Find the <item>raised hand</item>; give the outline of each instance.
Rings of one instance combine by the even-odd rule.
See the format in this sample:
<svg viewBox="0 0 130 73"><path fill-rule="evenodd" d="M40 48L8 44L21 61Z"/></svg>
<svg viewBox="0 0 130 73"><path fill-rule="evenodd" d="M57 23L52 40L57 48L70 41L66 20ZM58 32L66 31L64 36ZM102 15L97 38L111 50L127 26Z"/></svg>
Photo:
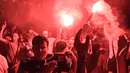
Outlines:
<svg viewBox="0 0 130 73"><path fill-rule="evenodd" d="M4 37L3 36L3 33L7 25L6 22L2 25L2 28L0 32L0 38Z"/></svg>
<svg viewBox="0 0 130 73"><path fill-rule="evenodd" d="M29 33L32 33L37 36L38 35L40 35L38 33L31 29L30 28Z"/></svg>
<svg viewBox="0 0 130 73"><path fill-rule="evenodd" d="M2 26L3 31L6 27L7 25L5 22Z"/></svg>
<svg viewBox="0 0 130 73"><path fill-rule="evenodd" d="M34 31L31 29L30 28L29 33L33 33Z"/></svg>
<svg viewBox="0 0 130 73"><path fill-rule="evenodd" d="M52 61L50 61L47 65L51 67L56 67L57 66L57 62L54 60Z"/></svg>
<svg viewBox="0 0 130 73"><path fill-rule="evenodd" d="M45 65L44 69L41 69L43 70L39 73L52 73L53 71L57 66L57 62L53 60L54 61L49 61L51 62L47 63L47 65Z"/></svg>

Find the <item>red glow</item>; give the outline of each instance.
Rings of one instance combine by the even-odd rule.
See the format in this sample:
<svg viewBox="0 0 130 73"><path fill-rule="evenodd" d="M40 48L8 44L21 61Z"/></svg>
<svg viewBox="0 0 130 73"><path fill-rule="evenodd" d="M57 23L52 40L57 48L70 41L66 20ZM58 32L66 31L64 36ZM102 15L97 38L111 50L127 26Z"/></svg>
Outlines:
<svg viewBox="0 0 130 73"><path fill-rule="evenodd" d="M80 22L81 22L82 18L83 13L82 15L82 9L80 8L82 1L83 0L65 0L64 2L61 0L56 0L56 1L53 8L53 15L54 21L55 21L57 26L61 28L62 27L71 27L71 26Z"/></svg>
<svg viewBox="0 0 130 73"><path fill-rule="evenodd" d="M103 4L101 4L103 3L99 1L93 5L92 12L95 12L93 13L98 12L102 12L104 8Z"/></svg>
<svg viewBox="0 0 130 73"><path fill-rule="evenodd" d="M109 52L110 50L109 54L109 58L112 58L113 54L113 47L114 49L115 54L117 54L118 48L118 44L117 46L118 42L118 39L120 38L118 38L120 35L125 33L124 30L119 27L119 23L116 18L118 17L114 15L113 15L112 11L111 6L104 1L102 0L99 1L93 5L92 11L93 15L92 20L91 20L94 24L94 26L99 28L103 28L104 34L106 38L109 42Z"/></svg>
<svg viewBox="0 0 130 73"><path fill-rule="evenodd" d="M62 22L65 27L67 27L71 25L72 25L74 20L72 16L64 13L60 16L62 16Z"/></svg>

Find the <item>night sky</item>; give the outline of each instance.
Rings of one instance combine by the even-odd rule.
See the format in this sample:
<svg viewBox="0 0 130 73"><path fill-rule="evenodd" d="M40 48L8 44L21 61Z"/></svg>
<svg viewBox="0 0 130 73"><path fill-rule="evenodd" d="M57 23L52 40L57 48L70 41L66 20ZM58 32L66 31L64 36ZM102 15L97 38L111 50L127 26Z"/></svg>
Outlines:
<svg viewBox="0 0 130 73"><path fill-rule="evenodd" d="M29 27L27 28L32 28L36 30L49 29L51 31L52 31L58 28L62 27L58 21L58 16L56 19L56 12L58 12L59 11L54 8L59 5L62 7L59 6L59 10L62 9L61 10L65 9L69 11L71 12L69 13L76 14L74 15L78 14L78 18L77 16L75 23L75 26L72 27L74 27L79 25L83 23L85 19L83 18L88 18L85 16L89 16L87 12L81 7L85 4L82 2L86 2L87 6L90 2L91 4L91 0L65 0L67 1L61 0L0 0L0 21L1 23L6 20L7 21L10 23L16 24L18 26L22 28ZM130 5L130 0L105 0L106 2L112 6L112 8L119 8L117 9L121 10L122 14L125 15L124 20L125 18L125 23L120 23L126 26L128 28L130 28ZM75 9L73 9L73 4L75 5L79 5L75 8L80 10L78 10L79 13L74 13ZM70 11L72 8L72 12ZM71 3L68 5L66 4ZM70 9L69 7L70 5ZM83 14L80 14L81 13Z"/></svg>

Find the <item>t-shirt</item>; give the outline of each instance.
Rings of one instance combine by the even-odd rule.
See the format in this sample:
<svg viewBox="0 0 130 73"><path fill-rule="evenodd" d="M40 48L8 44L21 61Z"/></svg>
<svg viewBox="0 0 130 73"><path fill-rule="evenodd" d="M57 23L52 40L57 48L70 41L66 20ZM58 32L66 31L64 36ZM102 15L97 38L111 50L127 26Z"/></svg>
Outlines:
<svg viewBox="0 0 130 73"><path fill-rule="evenodd" d="M10 42L8 43L7 56L6 55L9 67L9 72L13 73L17 73L20 62L20 61L24 55L25 53L26 55L26 47L24 47L20 44L22 43L17 44L14 42Z"/></svg>
<svg viewBox="0 0 130 73"><path fill-rule="evenodd" d="M8 45L9 49L8 47L7 59L9 63L11 63L16 62L14 60L16 57L17 52L18 54L19 49L18 45L12 42L11 41Z"/></svg>
<svg viewBox="0 0 130 73"><path fill-rule="evenodd" d="M39 61L34 58L33 59L27 62L25 62L21 64L20 65L20 69L28 72L29 73L36 73L41 71L44 67L46 63L46 61L44 60Z"/></svg>
<svg viewBox="0 0 130 73"><path fill-rule="evenodd" d="M6 69L7 71L8 67L7 61L4 56L3 57L0 53L0 73L4 73Z"/></svg>
<svg viewBox="0 0 130 73"><path fill-rule="evenodd" d="M52 54L53 52L53 44L55 40L55 38L48 38L49 42L48 51L49 54Z"/></svg>

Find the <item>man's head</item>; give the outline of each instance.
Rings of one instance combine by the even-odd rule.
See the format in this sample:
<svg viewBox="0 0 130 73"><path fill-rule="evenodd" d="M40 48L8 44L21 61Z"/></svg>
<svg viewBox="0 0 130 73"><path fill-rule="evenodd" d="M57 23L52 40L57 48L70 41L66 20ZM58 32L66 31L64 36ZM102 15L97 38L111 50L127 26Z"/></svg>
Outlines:
<svg viewBox="0 0 130 73"><path fill-rule="evenodd" d="M45 59L47 55L48 43L49 43L46 37L39 36L35 36L37 37L34 37L32 43L33 47L33 51L35 56L38 60L44 60Z"/></svg>
<svg viewBox="0 0 130 73"><path fill-rule="evenodd" d="M44 31L43 30L42 35L48 38L49 34L48 31Z"/></svg>
<svg viewBox="0 0 130 73"><path fill-rule="evenodd" d="M5 39L9 41L13 40L12 39L12 35L8 33L5 35Z"/></svg>
<svg viewBox="0 0 130 73"><path fill-rule="evenodd" d="M12 39L15 43L16 42L19 40L19 34L16 30L12 35Z"/></svg>
<svg viewBox="0 0 130 73"><path fill-rule="evenodd" d="M56 43L55 51L53 52L64 52L65 51L67 47L67 43L64 41L60 41Z"/></svg>

